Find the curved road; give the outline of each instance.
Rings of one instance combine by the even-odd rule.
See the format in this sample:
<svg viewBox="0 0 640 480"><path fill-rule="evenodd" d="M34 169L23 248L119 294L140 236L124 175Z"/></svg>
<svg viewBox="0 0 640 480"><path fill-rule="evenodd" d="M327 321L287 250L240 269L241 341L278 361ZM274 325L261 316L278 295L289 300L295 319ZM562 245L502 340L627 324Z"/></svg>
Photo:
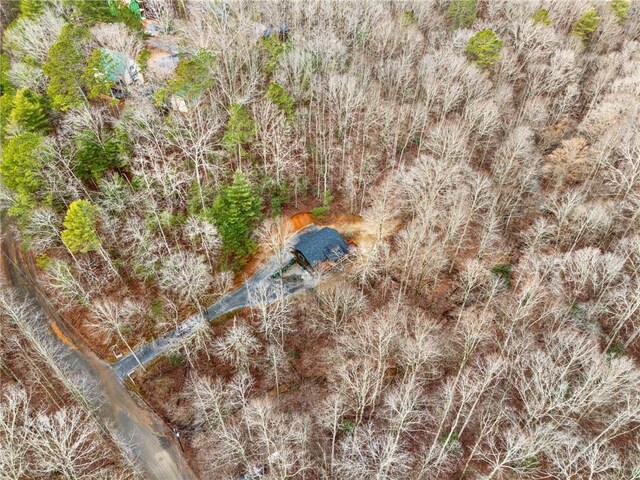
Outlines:
<svg viewBox="0 0 640 480"><path fill-rule="evenodd" d="M62 319L39 288L32 256L24 253L9 232L3 235L1 248L3 269L7 279L18 292L32 302L34 306L43 315L36 315L36 321L42 322L42 331L59 345L65 353L64 360L66 369L91 382L96 390L96 397L93 401L94 412L103 425L110 429L114 435L126 441L145 474L144 478L162 480L196 480L195 476L180 453L173 436L160 418L136 400L126 388L109 364L100 359L84 345L78 336ZM60 334L67 338L60 339Z"/></svg>

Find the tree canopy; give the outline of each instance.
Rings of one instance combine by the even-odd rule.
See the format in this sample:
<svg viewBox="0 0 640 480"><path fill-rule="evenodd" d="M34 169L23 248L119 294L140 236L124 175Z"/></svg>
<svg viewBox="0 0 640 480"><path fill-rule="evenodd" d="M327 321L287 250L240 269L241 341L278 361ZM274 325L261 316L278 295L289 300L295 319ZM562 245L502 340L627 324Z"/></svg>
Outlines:
<svg viewBox="0 0 640 480"><path fill-rule="evenodd" d="M14 194L14 202L9 210L10 214L21 219L26 218L31 210L36 207L36 195L42 184L42 179L40 175L41 163L39 153L42 137L34 133L27 132L13 137L5 143L2 159L0 163L0 174L2 181Z"/></svg>
<svg viewBox="0 0 640 480"><path fill-rule="evenodd" d="M105 52L101 49L97 49L92 52L83 73L83 82L86 88L88 99L94 99L103 95L110 95L113 82L109 74L114 68L112 58Z"/></svg>
<svg viewBox="0 0 640 480"><path fill-rule="evenodd" d="M51 47L46 61L43 68L44 72L49 78L47 93L51 101L53 108L63 111L84 104L84 98L81 86L81 79L84 73L85 61L82 45L86 43L89 33L87 27L68 24L63 27L58 39Z"/></svg>
<svg viewBox="0 0 640 480"><path fill-rule="evenodd" d="M167 471L194 466L201 478L236 478L244 472L292 480L580 478L639 480L640 432L640 240L639 0L570 1L466 0L394 1L0 0L4 44L0 56L0 125L5 127L0 164L0 210L9 207L11 233L35 257L34 281L48 293L52 308L70 312L84 342L107 360L131 354L117 369L124 379L147 344L173 328L175 342L157 342L158 363L134 376L147 403L189 434L183 465L177 450ZM33 314L18 294L13 308L5 287L0 288L0 351L9 353L0 378L25 390L21 408L0 388L0 456L4 478L134 478L137 474L121 441L127 430L110 409L100 409L100 423L113 424L101 445L94 434L84 437L70 417L54 415L72 404L56 386L68 383L56 357L33 342ZM334 228L350 246L347 258L341 241L329 230L313 239L312 268L290 250L317 226ZM217 302L239 308L208 323L200 319L221 310L206 307ZM129 29L141 15L153 19L146 33ZM151 471L158 459L141 451L140 471ZM167 391L184 400L166 409ZM59 449L62 434L80 447ZM128 69L134 57L142 71L143 77ZM232 294L239 279L247 286Z"/></svg>
<svg viewBox="0 0 640 480"><path fill-rule="evenodd" d="M42 13L44 8L44 0L20 0L19 6L21 14L31 19L34 19Z"/></svg>
<svg viewBox="0 0 640 480"><path fill-rule="evenodd" d="M493 66L499 59L501 55L500 52L503 46L503 42L491 29L486 29L479 32L470 38L466 48L466 52L469 60L475 63L480 67L485 70Z"/></svg>
<svg viewBox="0 0 640 480"><path fill-rule="evenodd" d="M598 17L596 7L591 7L580 16L574 27L573 31L584 43L588 43L592 35L598 27L600 17Z"/></svg>
<svg viewBox="0 0 640 480"><path fill-rule="evenodd" d="M134 2L138 8L130 8L134 1L124 3L117 0L106 0L102 1L90 0L64 0L68 7L72 12L73 17L81 20L85 22L121 22L135 30L140 30L142 27L138 2Z"/></svg>
<svg viewBox="0 0 640 480"><path fill-rule="evenodd" d="M278 107L286 116L287 120L291 121L295 113L295 102L287 90L279 84L275 82L270 82L267 91L266 97Z"/></svg>
<svg viewBox="0 0 640 480"><path fill-rule="evenodd" d="M4 130L9 120L9 116L13 107L13 98L15 91L14 87L8 77L8 72L10 68L10 61L9 57L5 52L0 55L0 142L2 142L4 138Z"/></svg>
<svg viewBox="0 0 640 480"><path fill-rule="evenodd" d="M211 213L223 241L223 251L233 256L236 263L240 265L246 262L246 257L255 250L255 241L251 239L251 233L261 216L261 200L253 191L245 176L241 170L237 170L234 175L232 183L222 187L214 202Z"/></svg>
<svg viewBox="0 0 640 480"><path fill-rule="evenodd" d="M119 137L122 133L106 128L99 132L87 131L78 133L75 139L75 143L77 150L73 159L72 163L74 171L80 179L91 179L98 180L108 169L120 166L121 154L123 148L121 140Z"/></svg>
<svg viewBox="0 0 640 480"><path fill-rule="evenodd" d="M255 136L256 129L254 121L245 105L236 104L232 104L230 108L230 114L225 126L226 130L222 138L222 144L229 152L237 152L240 154L244 153L243 147L252 142Z"/></svg>
<svg viewBox="0 0 640 480"><path fill-rule="evenodd" d="M0 95L5 95L12 92L14 88L10 81L9 82L8 74L10 67L10 61L9 56L5 53L0 53Z"/></svg>
<svg viewBox="0 0 640 480"><path fill-rule="evenodd" d="M290 45L289 42L280 39L278 35L272 34L262 38L261 43L267 53L267 59L264 66L264 71L266 75L272 75L279 63L281 55L286 52Z"/></svg>
<svg viewBox="0 0 640 480"><path fill-rule="evenodd" d="M41 184L41 180L39 177L39 169L41 165L38 155L38 151L42 141L42 137L34 133L24 133L13 137L5 143L0 169L3 183L10 189L17 193L27 194L31 196L36 193Z"/></svg>
<svg viewBox="0 0 640 480"><path fill-rule="evenodd" d="M176 95L182 98L186 101L191 101L199 99L205 91L213 86L213 79L211 72L215 65L216 56L213 53L203 50L199 50L195 55L182 59L176 68L173 77L166 84L164 88L158 90L155 95L157 103L163 103L169 95Z"/></svg>
<svg viewBox="0 0 640 480"><path fill-rule="evenodd" d="M541 9L536 10L533 15L533 19L534 23L538 24L547 25L551 25L552 21L549 17L549 12L548 10L544 8L539 8Z"/></svg>
<svg viewBox="0 0 640 480"><path fill-rule="evenodd" d="M71 253L86 253L100 248L101 242L96 230L97 222L97 206L86 200L76 200L70 204L63 222L65 228L61 233L61 237L64 244Z"/></svg>
<svg viewBox="0 0 640 480"><path fill-rule="evenodd" d="M620 24L624 23L628 19L629 15L629 11L631 4L629 0L611 0L609 3L610 8L613 10Z"/></svg>
<svg viewBox="0 0 640 480"><path fill-rule="evenodd" d="M446 15L452 27L456 29L459 28L468 28L472 25L476 18L477 6L477 0L452 0L448 7Z"/></svg>
<svg viewBox="0 0 640 480"><path fill-rule="evenodd" d="M9 116L9 122L29 132L38 132L46 134L50 129L50 124L48 116L46 112L47 104L45 97L26 88L20 88L13 99L13 107Z"/></svg>

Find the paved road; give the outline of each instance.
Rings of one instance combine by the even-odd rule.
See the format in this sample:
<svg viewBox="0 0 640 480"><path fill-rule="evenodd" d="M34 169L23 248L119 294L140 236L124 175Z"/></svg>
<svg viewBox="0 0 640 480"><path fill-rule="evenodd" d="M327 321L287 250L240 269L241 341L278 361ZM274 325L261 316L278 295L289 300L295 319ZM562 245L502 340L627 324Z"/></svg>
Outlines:
<svg viewBox="0 0 640 480"><path fill-rule="evenodd" d="M298 234L291 238L285 247L285 253L278 258L272 258L242 286L213 304L200 315L195 315L160 337L139 347L134 351L113 364L113 368L118 378L122 381L141 365L147 365L161 355L177 347L192 335L203 322L211 321L223 315L254 304L260 290L266 291L266 295L262 293L262 300L273 301L278 298L281 288L285 295L290 295L306 288L312 288L316 280L307 275L285 275L281 278L273 278L273 275L279 271L282 265L288 264L293 258L288 251L288 246L295 242L300 232ZM304 232L318 228L313 225L309 225Z"/></svg>
<svg viewBox="0 0 640 480"><path fill-rule="evenodd" d="M144 471L144 478L154 480L195 480L195 476L181 455L174 438L162 420L129 392L108 364L99 358L83 344L79 336L64 321L50 303L38 285L32 256L24 254L8 231L1 240L2 266L6 277L18 294L29 300L33 306L33 315L28 320L45 340L59 346L64 355L59 366L76 377L91 384L94 396L90 401L95 417L116 436L127 441L133 454Z"/></svg>

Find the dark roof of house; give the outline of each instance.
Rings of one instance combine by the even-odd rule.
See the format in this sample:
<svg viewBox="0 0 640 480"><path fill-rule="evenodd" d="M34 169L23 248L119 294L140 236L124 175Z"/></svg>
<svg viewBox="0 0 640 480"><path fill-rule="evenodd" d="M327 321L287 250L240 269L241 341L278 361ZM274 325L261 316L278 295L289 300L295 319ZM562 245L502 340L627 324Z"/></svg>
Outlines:
<svg viewBox="0 0 640 480"><path fill-rule="evenodd" d="M322 229L302 234L299 238L294 248L300 252L312 266L325 261L335 261L347 254L349 251L349 247L339 233L334 229L327 227L322 228Z"/></svg>

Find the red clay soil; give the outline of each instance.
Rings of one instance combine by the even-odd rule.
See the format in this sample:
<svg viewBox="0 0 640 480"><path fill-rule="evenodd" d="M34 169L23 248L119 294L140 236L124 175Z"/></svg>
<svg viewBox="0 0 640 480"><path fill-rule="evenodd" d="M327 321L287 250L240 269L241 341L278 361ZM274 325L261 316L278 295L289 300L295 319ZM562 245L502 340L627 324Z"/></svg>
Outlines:
<svg viewBox="0 0 640 480"><path fill-rule="evenodd" d="M292 225L293 231L297 231L315 222L312 215L310 212L301 212L293 215L289 219Z"/></svg>
<svg viewBox="0 0 640 480"><path fill-rule="evenodd" d="M357 244L357 239L363 232L363 219L360 215L338 213L339 209L335 208L322 218L316 218L308 211L298 213L291 215L289 219L291 223L294 232L299 230L311 224L323 226L329 226L338 230L348 240L352 240Z"/></svg>
<svg viewBox="0 0 640 480"><path fill-rule="evenodd" d="M253 255L247 263L238 274L234 277L234 286L239 286L247 279L255 273L258 268L262 265L265 259L265 252L260 248L257 253ZM315 220L310 212L306 211L292 214L289 218L293 233L313 223L320 223Z"/></svg>
<svg viewBox="0 0 640 480"><path fill-rule="evenodd" d="M263 253L260 248L255 254L251 256L249 260L239 272L235 276L233 280L233 286L238 287L242 285L245 281L253 275L262 262Z"/></svg>

